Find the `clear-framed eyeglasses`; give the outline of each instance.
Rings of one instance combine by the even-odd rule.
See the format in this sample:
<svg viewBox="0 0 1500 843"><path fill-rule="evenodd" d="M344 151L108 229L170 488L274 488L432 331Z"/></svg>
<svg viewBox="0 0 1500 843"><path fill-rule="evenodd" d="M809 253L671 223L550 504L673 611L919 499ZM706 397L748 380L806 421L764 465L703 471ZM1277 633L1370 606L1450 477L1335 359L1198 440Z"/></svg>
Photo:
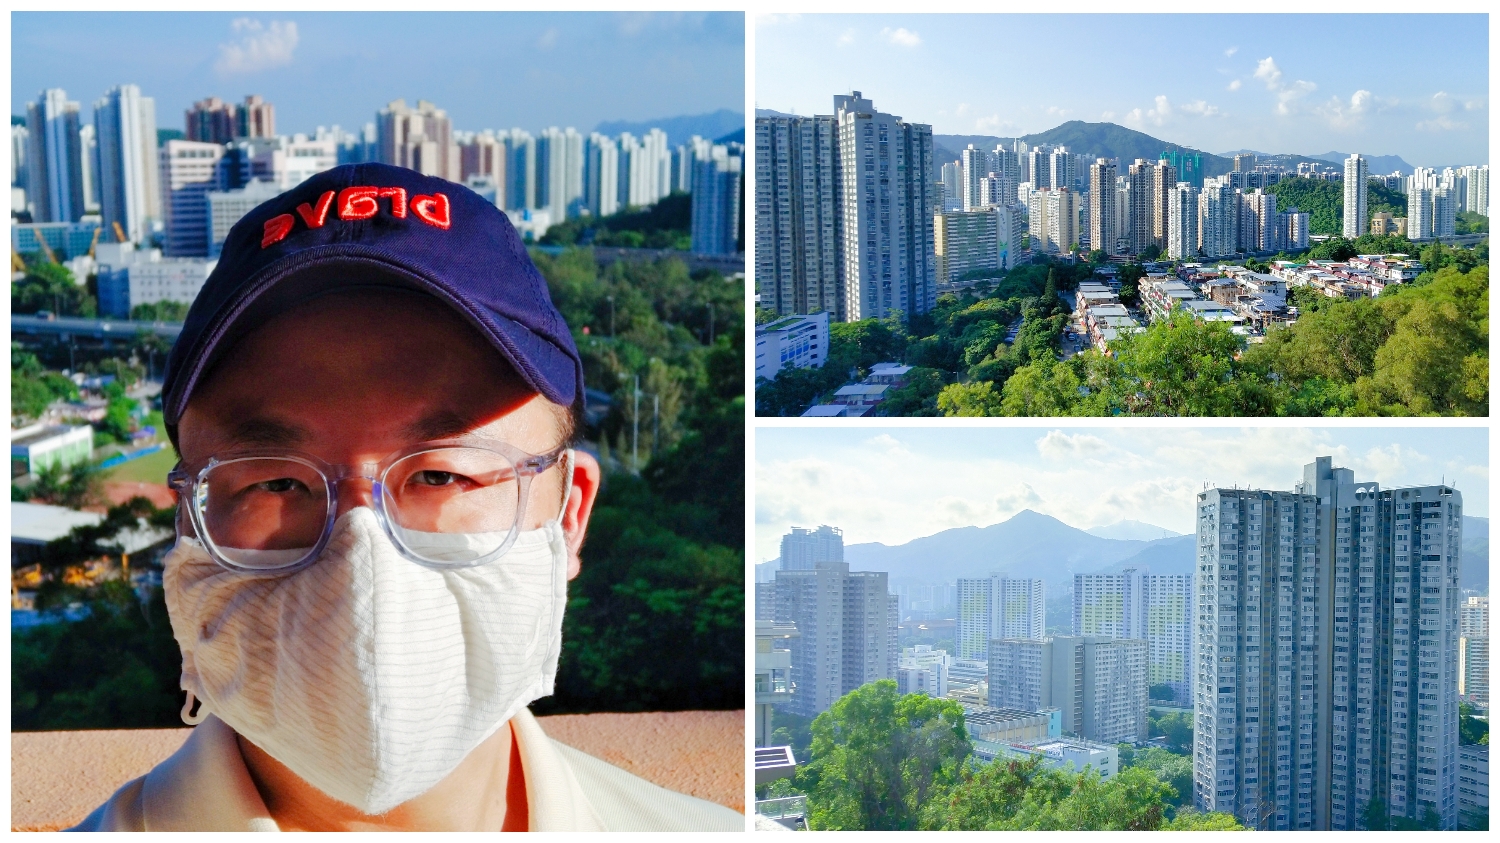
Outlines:
<svg viewBox="0 0 1500 843"><path fill-rule="evenodd" d="M340 484L349 479L370 479L374 514L398 551L410 561L434 569L454 569L480 566L501 558L514 543L524 522L531 481L558 462L571 463L571 452L566 446L535 456L502 441L465 438L427 442L404 448L375 463L336 466L309 454L279 450L241 450L211 458L200 466L179 466L168 475L169 486L177 491L200 541L219 565L243 573L291 573L310 566L327 545L335 525ZM571 478L563 478L563 501L567 499Z"/></svg>

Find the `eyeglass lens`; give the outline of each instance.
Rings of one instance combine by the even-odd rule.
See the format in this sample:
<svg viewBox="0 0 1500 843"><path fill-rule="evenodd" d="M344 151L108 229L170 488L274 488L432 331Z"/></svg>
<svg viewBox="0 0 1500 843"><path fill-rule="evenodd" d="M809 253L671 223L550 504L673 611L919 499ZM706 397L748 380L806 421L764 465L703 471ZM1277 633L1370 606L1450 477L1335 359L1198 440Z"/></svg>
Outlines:
<svg viewBox="0 0 1500 843"><path fill-rule="evenodd" d="M477 448L439 448L412 454L393 464L383 476L383 503L389 522L409 551L433 561L462 562L488 554L499 548L516 522L520 499L518 478L514 465L503 455ZM271 565L290 564L296 560L278 560L281 555L233 554L233 550L280 551L313 547L321 538L331 503L327 480L316 467L293 459L256 457L233 460L215 465L200 482L195 502L209 539L228 555L262 560Z"/></svg>

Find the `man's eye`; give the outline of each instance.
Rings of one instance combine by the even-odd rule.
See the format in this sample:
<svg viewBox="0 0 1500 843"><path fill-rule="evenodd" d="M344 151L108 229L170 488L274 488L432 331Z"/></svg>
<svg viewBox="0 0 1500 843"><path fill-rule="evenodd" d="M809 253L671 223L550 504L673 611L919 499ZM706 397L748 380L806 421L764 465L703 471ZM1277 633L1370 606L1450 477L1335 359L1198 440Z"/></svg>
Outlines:
<svg viewBox="0 0 1500 843"><path fill-rule="evenodd" d="M272 480L260 482L254 485L257 490L273 493L283 493L295 491L301 488L306 488L300 482L292 478L278 478Z"/></svg>
<svg viewBox="0 0 1500 843"><path fill-rule="evenodd" d="M450 472L431 470L424 470L414 474L412 478L413 483L417 485L438 486L445 486L454 484L458 482L459 476Z"/></svg>

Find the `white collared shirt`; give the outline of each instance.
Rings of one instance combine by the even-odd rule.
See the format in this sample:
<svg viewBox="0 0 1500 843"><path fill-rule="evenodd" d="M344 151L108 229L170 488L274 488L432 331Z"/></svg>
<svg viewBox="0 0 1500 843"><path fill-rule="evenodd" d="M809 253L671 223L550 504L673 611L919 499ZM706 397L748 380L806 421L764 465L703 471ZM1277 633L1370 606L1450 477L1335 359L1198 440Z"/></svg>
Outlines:
<svg viewBox="0 0 1500 843"><path fill-rule="evenodd" d="M524 771L530 831L745 831L745 816L728 808L659 787L614 766L549 738L528 710L524 709L511 720ZM71 831L279 831L246 769L233 729L211 715L195 728L183 747L145 775L127 783Z"/></svg>

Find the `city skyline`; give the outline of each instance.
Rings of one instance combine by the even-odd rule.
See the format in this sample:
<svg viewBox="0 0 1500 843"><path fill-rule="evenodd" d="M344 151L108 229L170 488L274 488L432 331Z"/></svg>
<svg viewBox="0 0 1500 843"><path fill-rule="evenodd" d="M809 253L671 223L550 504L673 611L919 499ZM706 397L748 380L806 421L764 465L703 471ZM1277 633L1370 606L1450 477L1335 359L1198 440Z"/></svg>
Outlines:
<svg viewBox="0 0 1500 843"><path fill-rule="evenodd" d="M744 17L734 13L595 14L580 13L494 13L475 22L475 15L298 13L17 13L12 16L12 112L47 88L61 88L80 104L84 122L92 120L92 102L112 86L134 84L156 99L159 127L177 129L191 104L212 95L234 103L253 92L276 104L279 132L311 134L320 124L356 132L392 99L435 101L448 109L458 130L571 125L586 133L603 122L642 122L744 107ZM425 52L445 57L443 62L392 61L393 57ZM520 80L508 88L490 81L504 75Z"/></svg>
<svg viewBox="0 0 1500 843"><path fill-rule="evenodd" d="M1302 466L1316 455L1332 455L1335 464L1388 488L1446 481L1464 493L1467 515L1488 517L1488 448L1485 428L1443 428L1440 443L1429 428L1034 428L871 428L858 430L769 428L757 430L755 563L777 558L780 539L791 528L829 524L843 531L845 546L875 541L894 546L955 527L991 525L1030 508L1082 530L1133 519L1185 534L1194 531L1193 499L1207 483L1220 487L1284 488L1302 476Z"/></svg>
<svg viewBox="0 0 1500 843"><path fill-rule="evenodd" d="M1261 153L1399 155L1414 166L1439 167L1488 162L1488 26L1482 15L1470 26L1455 25L1454 15L762 15L756 17L756 107L805 115L828 113L828 92L858 89L878 99L882 108L911 122L931 123L934 133L1012 137L1045 131L1070 120L1114 123L1217 155L1249 148ZM1319 38L1290 36L1314 33L1378 44L1399 30L1405 50L1396 54L1391 73L1378 73ZM1047 67L1046 73L1029 74L1027 85L995 84L992 52L954 48L965 44L1003 44L1008 68ZM1118 61L1107 67L1108 85L1101 85L1098 64L1062 61L1061 56L1119 56L1122 46L1181 44L1181 50L1151 49L1149 61ZM1422 44L1445 57L1441 67L1402 62L1401 55L1428 55Z"/></svg>

